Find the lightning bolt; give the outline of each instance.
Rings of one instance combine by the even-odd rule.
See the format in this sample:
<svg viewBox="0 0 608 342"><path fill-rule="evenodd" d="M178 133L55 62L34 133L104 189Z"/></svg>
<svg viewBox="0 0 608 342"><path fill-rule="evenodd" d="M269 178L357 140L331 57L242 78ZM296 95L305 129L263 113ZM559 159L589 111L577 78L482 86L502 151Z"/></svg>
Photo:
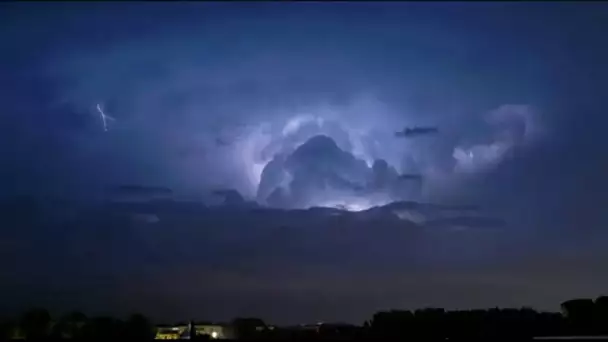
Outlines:
<svg viewBox="0 0 608 342"><path fill-rule="evenodd" d="M99 103L98 105L97 103L96 108L102 120L103 126L104 131L108 132L108 121L113 121L114 119L108 115L105 114Z"/></svg>

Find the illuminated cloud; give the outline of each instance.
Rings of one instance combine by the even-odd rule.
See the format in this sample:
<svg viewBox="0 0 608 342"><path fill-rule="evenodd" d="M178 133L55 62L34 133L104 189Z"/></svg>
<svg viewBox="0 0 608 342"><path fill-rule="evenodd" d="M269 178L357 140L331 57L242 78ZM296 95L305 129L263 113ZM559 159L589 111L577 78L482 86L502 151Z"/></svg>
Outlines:
<svg viewBox="0 0 608 342"><path fill-rule="evenodd" d="M455 172L474 172L487 170L492 168L499 164L505 153L513 146L506 142L495 142L491 144L485 144L475 145L467 148L457 147L454 150L453 157L456 159Z"/></svg>
<svg viewBox="0 0 608 342"><path fill-rule="evenodd" d="M471 173L490 170L500 164L508 153L514 149L524 147L536 143L540 140L545 137L546 132L541 123L537 112L531 107L527 105L512 105L503 105L491 111L485 116L485 120L491 127L494 132L492 137L493 141L489 143L475 144L468 146L455 146L452 156L456 161L454 169L457 172Z"/></svg>
<svg viewBox="0 0 608 342"><path fill-rule="evenodd" d="M258 192L258 200L265 204L304 208L314 206L324 206L344 208L350 210L363 210L372 206L384 204L394 200L398 200L408 195L403 193L399 194L398 179L396 169L383 160L376 160L371 168L362 160L355 157L352 153L342 150L333 139L325 135L316 135L311 138L301 145L290 154L286 156L279 154L265 167Z"/></svg>
<svg viewBox="0 0 608 342"><path fill-rule="evenodd" d="M501 130L498 133L501 138L520 144L526 144L534 142L546 137L547 131L540 119L540 114L531 106L525 105L505 104L489 112L485 121Z"/></svg>
<svg viewBox="0 0 608 342"><path fill-rule="evenodd" d="M43 210L38 206L3 206L0 240L11 242L2 252L2 293L11 293L1 308L21 302L60 309L89 309L83 303L120 316L117 308L155 313L229 319L244 313L286 320L329 317L360 322L380 307L460 306L533 305L544 308L585 292L593 296L606 289L606 157L606 95L608 87L605 5L466 4L442 5L400 2L224 4L197 2L118 3L49 3L3 2L0 6L0 74L2 79L0 129L1 198L23 195L69 198L84 210ZM295 206L289 200L295 196L307 201L306 189L316 189L311 180L330 177L292 175L281 166L304 142L319 134L329 136L340 150L365 164L370 182L392 190L375 191L367 182L362 193L331 179L331 190L314 191L310 205L333 206L353 211L326 208L283 210L256 207L248 201L260 196L272 207ZM120 184L150 184L172 188L177 202L139 203L97 208L101 192ZM472 203L482 206L477 213L440 214L419 203ZM208 208L215 189L234 189L246 204ZM394 133L406 127L431 127L441 133L413 139L397 139ZM504 229L472 228L497 222L469 219L487 216L505 218ZM102 112L117 119L105 134L96 105L102 101ZM559 253L571 249L573 256L589 251L589 257L568 263ZM407 180L391 185L395 173L421 175L421 181ZM155 224L131 224L151 219L129 215L130 211L159 217ZM515 258L515 271L498 271ZM430 282L424 272L447 275ZM391 203L397 199L413 199L416 203ZM375 179L372 167L382 165ZM158 198L143 194L132 197Z"/></svg>

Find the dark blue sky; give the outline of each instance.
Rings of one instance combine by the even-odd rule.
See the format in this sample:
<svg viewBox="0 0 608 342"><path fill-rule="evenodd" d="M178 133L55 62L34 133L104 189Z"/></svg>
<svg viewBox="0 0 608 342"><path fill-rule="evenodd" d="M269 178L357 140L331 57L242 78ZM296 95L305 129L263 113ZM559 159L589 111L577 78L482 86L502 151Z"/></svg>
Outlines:
<svg viewBox="0 0 608 342"><path fill-rule="evenodd" d="M530 305L553 310L560 301L576 296L597 296L608 287L608 258L602 246L608 241L607 192L606 90L608 86L608 5L601 3L437 3L314 3L163 3L10 3L0 4L0 193L7 218L0 231L3 287L16 293L6 312L41 303L57 311L80 307L87 310L121 313L138 308L159 319L192 317L225 319L242 313L280 322L323 319L361 321L380 308L425 306L462 307ZM95 209L108 187L130 184L170 187L179 199L208 201L213 189L232 188L254 201L263 168L278 153L289 153L312 133L328 133L342 149L370 165L376 159L383 159L399 173L420 173L425 179L421 193L407 193L405 199L422 202L482 205L484 213L507 222L501 229L465 229L457 234L429 230L419 233L362 226L348 221L324 223L340 232L302 225L268 233L263 227L306 220L277 213L240 220L210 213L194 218L174 216L157 224L137 224L119 228L113 221L72 219L68 212ZM406 141L394 137L394 131L417 124L439 126L439 135ZM15 198L36 197L57 219L40 218L31 208L15 215ZM376 196L349 203L366 206L381 204ZM98 104L109 117L107 132L96 108Z"/></svg>

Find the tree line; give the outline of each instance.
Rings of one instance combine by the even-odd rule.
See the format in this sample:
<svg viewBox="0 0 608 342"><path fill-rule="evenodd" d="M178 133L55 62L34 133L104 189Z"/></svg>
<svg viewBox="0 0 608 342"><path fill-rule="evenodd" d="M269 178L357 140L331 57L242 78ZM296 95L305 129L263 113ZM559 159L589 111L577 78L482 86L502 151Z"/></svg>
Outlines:
<svg viewBox="0 0 608 342"><path fill-rule="evenodd" d="M393 337L424 337L442 339L474 338L485 339L489 338L502 339L527 338L545 336L559 336L608 335L608 297L602 296L594 300L590 299L574 299L566 301L561 304L562 313L539 312L530 308L510 309L495 308L483 310L463 310L449 311L439 308L429 308L412 311L401 311L397 310L375 313L371 321L365 324L372 336Z"/></svg>
<svg viewBox="0 0 608 342"><path fill-rule="evenodd" d="M439 340L452 339L524 339L540 336L561 336L608 335L608 296L603 296L596 299L573 299L561 303L562 313L540 312L530 308L510 309L460 310L450 311L439 308L425 308L412 311L396 310L378 312L361 326L324 324L311 328L279 328L269 329L261 319L235 319L232 324L240 339L271 339L282 340L286 339L345 338L349 339L386 338ZM61 339L107 340L114 339L149 340L155 337L155 326L142 314L134 314L124 320L110 317L89 317L77 311L54 320L45 309L31 309L15 320L4 320L0 322L0 339L24 338L30 340L50 338Z"/></svg>
<svg viewBox="0 0 608 342"><path fill-rule="evenodd" d="M154 338L155 328L144 315L134 314L124 320L111 317L88 317L80 312L73 312L54 320L47 310L38 308L29 310L16 319L6 319L0 322L0 339L25 339L29 340L56 339L110 340L122 338L133 340L150 340Z"/></svg>

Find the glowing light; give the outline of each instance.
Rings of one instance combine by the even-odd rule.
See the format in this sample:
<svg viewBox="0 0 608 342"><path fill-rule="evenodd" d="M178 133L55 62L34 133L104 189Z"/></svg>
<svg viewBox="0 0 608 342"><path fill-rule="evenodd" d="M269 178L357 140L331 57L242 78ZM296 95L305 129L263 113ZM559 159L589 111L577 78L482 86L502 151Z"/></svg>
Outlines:
<svg viewBox="0 0 608 342"><path fill-rule="evenodd" d="M298 115L289 119L282 129L282 135L287 136L295 133L304 125L308 123L315 123L319 127L323 126L326 120L322 117L308 114L309 115Z"/></svg>
<svg viewBox="0 0 608 342"><path fill-rule="evenodd" d="M369 209L370 206L368 206L358 203L351 203L351 204L344 205L348 211L352 211L356 212L361 211L368 209Z"/></svg>
<svg viewBox="0 0 608 342"><path fill-rule="evenodd" d="M271 159L261 160L260 156L262 155L261 151L272 142L272 136L265 131L266 126L262 125L251 132L235 146L239 163L242 163L246 172L251 193L255 193L260 182L263 169L270 160Z"/></svg>
<svg viewBox="0 0 608 342"><path fill-rule="evenodd" d="M285 136L295 133L299 130L302 125L308 122L314 121L314 117L310 115L301 115L292 118L288 120L284 127L282 131L282 135Z"/></svg>
<svg viewBox="0 0 608 342"><path fill-rule="evenodd" d="M348 211L353 212L357 212L366 210L377 205L377 203L374 203L368 199L364 198L350 198L346 199L331 200L323 202L319 205L314 205L321 207L334 208Z"/></svg>
<svg viewBox="0 0 608 342"><path fill-rule="evenodd" d="M211 334L211 338L216 339L218 338L218 333L215 331L214 330Z"/></svg>

